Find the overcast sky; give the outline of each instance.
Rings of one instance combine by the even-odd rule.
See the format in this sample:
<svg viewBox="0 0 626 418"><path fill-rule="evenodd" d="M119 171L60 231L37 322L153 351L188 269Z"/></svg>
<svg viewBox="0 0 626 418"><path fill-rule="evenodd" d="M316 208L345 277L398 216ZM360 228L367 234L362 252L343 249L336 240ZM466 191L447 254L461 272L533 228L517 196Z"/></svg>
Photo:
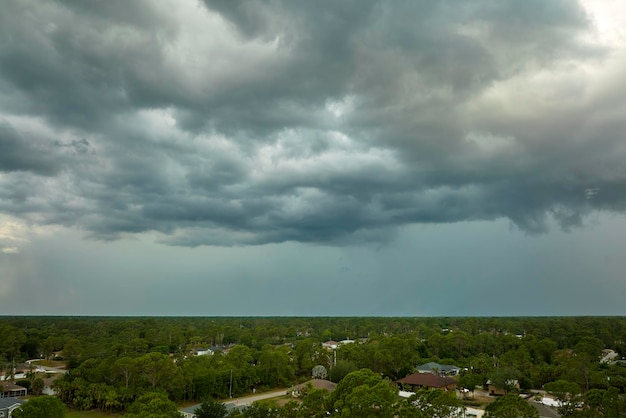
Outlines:
<svg viewBox="0 0 626 418"><path fill-rule="evenodd" d="M626 5L622 0L322 1L226 1L168 0L68 1L4 0L0 5L0 314L109 315L626 315L626 41Z"/></svg>

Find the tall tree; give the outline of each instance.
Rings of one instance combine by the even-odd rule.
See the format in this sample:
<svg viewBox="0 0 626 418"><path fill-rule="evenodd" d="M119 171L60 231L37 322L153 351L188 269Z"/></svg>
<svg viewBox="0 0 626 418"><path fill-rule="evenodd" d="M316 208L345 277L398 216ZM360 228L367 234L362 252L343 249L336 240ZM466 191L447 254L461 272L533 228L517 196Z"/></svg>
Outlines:
<svg viewBox="0 0 626 418"><path fill-rule="evenodd" d="M8 360L13 361L18 354L19 354L21 345L26 341L26 337L21 329L18 328L11 325L0 325L0 358L3 354Z"/></svg>
<svg viewBox="0 0 626 418"><path fill-rule="evenodd" d="M433 418L459 418L464 416L464 408L462 402L458 400L453 392L447 392L440 390L431 390L426 389L416 392L415 399L416 408L422 412L423 416Z"/></svg>
<svg viewBox="0 0 626 418"><path fill-rule="evenodd" d="M121 377L123 381L126 388L128 388L132 377L135 373L137 368L137 359L130 357L123 357L116 360L113 366L115 373Z"/></svg>
<svg viewBox="0 0 626 418"><path fill-rule="evenodd" d="M484 377L478 374L471 372L466 372L461 375L459 379L459 385L464 388L472 392L473 397L476 386L481 386L484 382Z"/></svg>
<svg viewBox="0 0 626 418"><path fill-rule="evenodd" d="M45 383L43 379L39 377L38 377L33 380L33 381L31 385L31 389L29 393L37 396L41 395L45 387Z"/></svg>
<svg viewBox="0 0 626 418"><path fill-rule="evenodd" d="M330 397L331 409L336 410L341 417L364 417L391 418L397 413L397 389L388 381L383 380L380 375L368 369L361 369L347 375L337 386L335 390Z"/></svg>
<svg viewBox="0 0 626 418"><path fill-rule="evenodd" d="M123 415L123 418L182 418L183 416L177 409L176 404L170 400L168 398L166 394L159 392L150 392L139 397L129 408L127 414Z"/></svg>
<svg viewBox="0 0 626 418"><path fill-rule="evenodd" d="M171 377L174 373L176 368L172 360L166 355L159 353L148 353L138 359L138 366L150 384L153 390L166 378Z"/></svg>
<svg viewBox="0 0 626 418"><path fill-rule="evenodd" d="M356 371L357 369L356 365L352 362L347 360L338 360L336 365L330 369L329 376L330 380L336 383L340 382L342 379L350 373Z"/></svg>
<svg viewBox="0 0 626 418"><path fill-rule="evenodd" d="M521 398L516 394L507 394L507 395L500 397L486 407L486 413L484 418L539 418L538 410L536 409L525 400Z"/></svg>
<svg viewBox="0 0 626 418"><path fill-rule="evenodd" d="M299 407L297 415L298 418L323 418L327 416L326 411L327 411L326 404L329 394L325 389L308 389Z"/></svg>
<svg viewBox="0 0 626 418"><path fill-rule="evenodd" d="M225 418L228 414L227 409L224 403L211 399L209 399L202 403L199 408L194 411L194 413L197 418Z"/></svg>

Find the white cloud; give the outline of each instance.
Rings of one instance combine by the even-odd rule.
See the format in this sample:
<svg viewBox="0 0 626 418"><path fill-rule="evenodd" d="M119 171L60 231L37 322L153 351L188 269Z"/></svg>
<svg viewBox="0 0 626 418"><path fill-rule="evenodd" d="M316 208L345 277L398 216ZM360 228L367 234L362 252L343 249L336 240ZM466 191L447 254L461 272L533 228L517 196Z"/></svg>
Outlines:
<svg viewBox="0 0 626 418"><path fill-rule="evenodd" d="M173 82L184 89L185 93L200 98L205 98L226 90L237 84L255 80L264 74L271 75L275 65L286 58L285 51L280 48L280 38L245 40L241 39L229 24L217 13L211 11L194 0L172 1L167 9L173 24L179 26L175 38L164 40L163 55L163 66L168 75L174 77Z"/></svg>
<svg viewBox="0 0 626 418"><path fill-rule="evenodd" d="M623 0L580 0L583 6L589 15L594 25L594 30L590 35L591 39L603 45L614 47L624 47L626 44L626 5Z"/></svg>
<svg viewBox="0 0 626 418"><path fill-rule="evenodd" d="M52 234L59 229L53 226L30 225L15 218L0 213L0 253L7 254L19 254L27 244L36 236L43 236Z"/></svg>
<svg viewBox="0 0 626 418"><path fill-rule="evenodd" d="M0 252L6 254L14 254L19 253L19 247L27 241L27 227L22 223L0 214Z"/></svg>

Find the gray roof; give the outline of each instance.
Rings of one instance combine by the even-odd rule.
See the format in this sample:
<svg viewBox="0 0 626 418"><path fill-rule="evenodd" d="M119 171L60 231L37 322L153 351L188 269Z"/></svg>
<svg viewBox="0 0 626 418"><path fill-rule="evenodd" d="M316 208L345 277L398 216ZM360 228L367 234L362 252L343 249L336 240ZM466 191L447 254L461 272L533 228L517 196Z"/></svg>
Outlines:
<svg viewBox="0 0 626 418"><path fill-rule="evenodd" d="M16 398L12 398L8 397L10 398L0 398L0 409L3 409L11 407L17 404L22 404L26 402L25 400L21 400Z"/></svg>
<svg viewBox="0 0 626 418"><path fill-rule="evenodd" d="M416 367L417 370L422 371L432 372L435 371L440 371L444 372L454 370L459 370L460 368L456 366L452 365L438 364L440 363L433 362L429 362L427 363L426 363Z"/></svg>
<svg viewBox="0 0 626 418"><path fill-rule="evenodd" d="M560 414L553 408L547 406L541 403L533 402L528 402L537 409L539 413L540 418L559 418Z"/></svg>
<svg viewBox="0 0 626 418"><path fill-rule="evenodd" d="M197 404L186 408L179 410L180 412L191 413L195 413L196 409L200 407L201 405L202 404Z"/></svg>
<svg viewBox="0 0 626 418"><path fill-rule="evenodd" d="M183 409L178 410L181 412L194 414L197 408L198 410L202 404L203 403L200 403L193 405ZM230 402L228 403L224 403L225 406L227 411L229 411L236 408L237 409L242 410L244 406L235 405L234 403Z"/></svg>

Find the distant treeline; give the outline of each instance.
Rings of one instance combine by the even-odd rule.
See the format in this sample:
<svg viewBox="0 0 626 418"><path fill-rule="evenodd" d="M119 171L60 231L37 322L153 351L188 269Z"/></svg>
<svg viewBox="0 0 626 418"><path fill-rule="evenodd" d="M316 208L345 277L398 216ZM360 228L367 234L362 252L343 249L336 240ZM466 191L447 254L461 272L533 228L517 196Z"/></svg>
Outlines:
<svg viewBox="0 0 626 418"><path fill-rule="evenodd" d="M241 344L258 349L267 344L279 344L293 342L310 337L320 341L365 338L380 335L392 335L411 334L421 339L426 339L436 334L443 335L448 330L460 331L471 337L487 333L494 335L531 335L537 338L548 338L554 341L559 349L573 346L584 337L594 337L620 351L626 340L626 317L620 317L382 317L106 317L0 316L0 343L0 355L8 356L37 357L41 352L60 350L70 340L79 338L85 347L98 350L115 346L123 347L133 340L139 339L147 345L149 350L159 347L173 353L194 344L218 345ZM3 333L9 333L14 339L7 338Z"/></svg>

